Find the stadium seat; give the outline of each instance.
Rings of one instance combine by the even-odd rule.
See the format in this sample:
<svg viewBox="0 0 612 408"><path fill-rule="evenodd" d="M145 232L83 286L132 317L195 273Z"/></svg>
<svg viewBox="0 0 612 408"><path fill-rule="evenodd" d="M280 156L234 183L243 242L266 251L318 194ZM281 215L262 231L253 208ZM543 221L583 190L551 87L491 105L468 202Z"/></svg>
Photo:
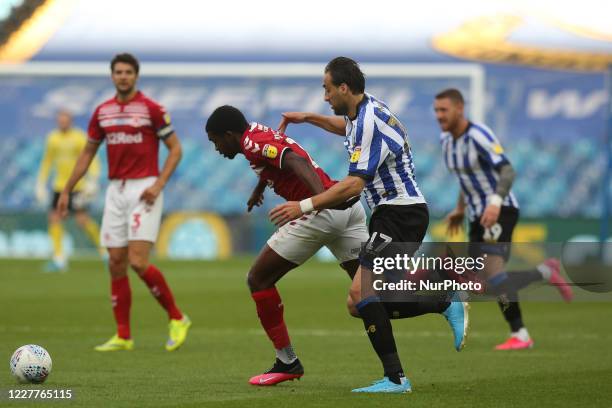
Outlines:
<svg viewBox="0 0 612 408"><path fill-rule="evenodd" d="M571 144L549 143L539 140L526 140L514 146L507 152L518 174L514 192L520 203L523 216L530 217L559 216L598 216L601 202L596 198L600 187L605 158L593 139L583 139ZM182 137L184 157L165 192L165 206L168 211L183 209L212 211L224 214L244 213L248 199L257 178L243 159L227 160L220 156L211 145L199 137ZM13 165L5 167L0 183L0 207L4 210L33 210L36 206L33 191L43 146L26 140L4 136L0 159L4 163L11 161ZM444 167L437 144L414 143L416 176L434 217L444 216L455 204L458 191L455 179ZM345 153L341 143L333 145L316 138L303 138L300 142L332 177L341 178L346 174ZM263 206L267 210L276 202L269 193ZM103 198L102 191L94 205L94 210L102 210ZM106 168L106 155L103 147L100 156ZM166 154L163 148L160 160L164 159ZM102 188L108 183L102 176ZM538 152L537 160L532 154Z"/></svg>

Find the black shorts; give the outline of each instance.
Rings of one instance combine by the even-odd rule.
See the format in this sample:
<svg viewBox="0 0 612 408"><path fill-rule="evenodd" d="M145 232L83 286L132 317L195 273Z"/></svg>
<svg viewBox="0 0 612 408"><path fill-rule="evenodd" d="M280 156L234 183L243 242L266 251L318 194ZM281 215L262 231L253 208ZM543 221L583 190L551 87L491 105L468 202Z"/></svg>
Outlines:
<svg viewBox="0 0 612 408"><path fill-rule="evenodd" d="M503 256L506 261L510 258L512 235L519 218L519 209L512 207L502 206L497 224L491 228L491 238L485 241L485 229L480 223L480 217L470 223L469 238L470 243L484 243L481 245L470 245L470 250L471 256L479 256L485 253Z"/></svg>
<svg viewBox="0 0 612 408"><path fill-rule="evenodd" d="M88 210L86 205L79 206L75 205L75 198L77 198L79 194L78 192L74 192L69 194L69 199L68 210L71 212L84 210ZM55 210L58 201L61 193L59 192L54 192L53 197L50 208L52 211ZM78 202L78 198L76 201Z"/></svg>
<svg viewBox="0 0 612 408"><path fill-rule="evenodd" d="M412 256L419 247L425 237L429 222L429 216L427 204L415 204L413 205L381 205L376 208L372 216L368 227L370 236L368 242L362 247L360 258L362 265L369 266L375 257L384 256L394 256L398 251L398 246L389 247L388 244L395 244L402 243L401 252Z"/></svg>

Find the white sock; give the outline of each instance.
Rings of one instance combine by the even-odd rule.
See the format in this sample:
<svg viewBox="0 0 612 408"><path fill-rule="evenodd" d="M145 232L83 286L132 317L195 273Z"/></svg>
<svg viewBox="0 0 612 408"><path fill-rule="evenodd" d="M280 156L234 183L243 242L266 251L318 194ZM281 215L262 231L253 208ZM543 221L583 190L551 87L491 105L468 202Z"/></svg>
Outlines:
<svg viewBox="0 0 612 408"><path fill-rule="evenodd" d="M522 341L525 342L530 340L530 336L526 328L524 327L523 327L516 332L512 332L511 335L511 336L517 338Z"/></svg>
<svg viewBox="0 0 612 408"><path fill-rule="evenodd" d="M276 353L276 357L280 360L285 364L290 364L295 361L297 357L291 345L288 345L288 346L284 348L279 350L277 348Z"/></svg>
<svg viewBox="0 0 612 408"><path fill-rule="evenodd" d="M552 271L550 267L543 263L539 265L538 265L536 269L539 271L545 281L549 281L551 277L552 273Z"/></svg>

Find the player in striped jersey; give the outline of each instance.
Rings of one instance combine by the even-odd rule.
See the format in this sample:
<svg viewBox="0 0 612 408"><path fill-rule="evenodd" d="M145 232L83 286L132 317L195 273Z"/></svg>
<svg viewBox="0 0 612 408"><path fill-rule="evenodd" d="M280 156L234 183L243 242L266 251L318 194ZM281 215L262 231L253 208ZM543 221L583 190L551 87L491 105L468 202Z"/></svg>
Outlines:
<svg viewBox="0 0 612 408"><path fill-rule="evenodd" d="M369 338L384 368L384 377L370 386L352 390L358 392L404 393L411 390L410 382L404 375L398 354L387 310L373 289L371 275L373 259L381 256L381 250L390 243L412 243L412 255L425 236L429 218L426 202L416 183L410 145L405 129L384 103L365 92L365 79L358 64L347 57L338 57L329 62L325 69L324 79L325 99L331 106L336 116L297 112L284 113L279 129L283 133L288 123L310 123L345 138L345 145L349 154L349 175L326 191L304 200L288 202L274 208L270 214L271 220L279 226L316 210L331 208L364 191L367 201L373 212L369 227L370 238L360 252L360 266L351 284L349 305L354 304L362 320ZM413 311L405 315L411 317L430 312L442 313L450 323L455 339L455 347L459 351L463 346L467 328L467 304L460 302L423 302L419 301L405 305Z"/></svg>
<svg viewBox="0 0 612 408"><path fill-rule="evenodd" d="M559 271L559 260L549 259L533 270L518 272L504 272L505 264L510 254L510 245L513 230L519 218L519 205L511 189L515 177L515 173L500 143L492 131L485 125L468 121L464 115L464 99L457 89L447 89L436 95L434 105L436 116L442 131L440 138L445 162L449 170L456 174L461 188L456 208L447 217L449 232L454 235L462 226L466 205L470 224L469 239L470 243L484 243L476 246L471 245L471 250L476 250L474 257L486 252L485 274L488 279L487 287L490 293L500 296L499 303L505 318L511 329L511 337L505 342L497 346L497 350L533 348L533 341L523 323L517 295L518 290L534 282L546 280L555 286L567 302L572 299L571 287L566 284Z"/></svg>

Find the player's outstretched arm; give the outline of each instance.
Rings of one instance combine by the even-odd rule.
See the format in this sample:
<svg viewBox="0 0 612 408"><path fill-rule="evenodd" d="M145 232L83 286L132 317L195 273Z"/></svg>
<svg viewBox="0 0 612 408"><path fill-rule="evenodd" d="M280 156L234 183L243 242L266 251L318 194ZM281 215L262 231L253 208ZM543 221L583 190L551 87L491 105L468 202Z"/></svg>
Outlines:
<svg viewBox="0 0 612 408"><path fill-rule="evenodd" d="M174 131L169 137L163 139L164 145L168 148L169 152L161 172L159 176L153 185L143 191L143 192L139 198L152 206L180 162L182 155L182 150L180 142Z"/></svg>
<svg viewBox="0 0 612 408"><path fill-rule="evenodd" d="M339 116L321 115L321 114L306 112L283 112L281 121L278 126L278 131L284 133L289 123L309 123L340 136L345 136L345 128L346 124L344 118Z"/></svg>
<svg viewBox="0 0 612 408"><path fill-rule="evenodd" d="M300 202L292 201L279 205L272 209L269 215L272 222L277 226L281 226L295 219L299 218L302 214L310 212L314 210L318 210L336 207L354 196L361 194L366 183L363 178L355 176L348 176L327 190L311 198L305 199Z"/></svg>
<svg viewBox="0 0 612 408"><path fill-rule="evenodd" d="M74 168L70 177L59 197L56 208L62 217L66 216L68 211L69 194L71 193L75 186L86 173L91 163L95 156L100 145L99 143L88 141L78 158Z"/></svg>

